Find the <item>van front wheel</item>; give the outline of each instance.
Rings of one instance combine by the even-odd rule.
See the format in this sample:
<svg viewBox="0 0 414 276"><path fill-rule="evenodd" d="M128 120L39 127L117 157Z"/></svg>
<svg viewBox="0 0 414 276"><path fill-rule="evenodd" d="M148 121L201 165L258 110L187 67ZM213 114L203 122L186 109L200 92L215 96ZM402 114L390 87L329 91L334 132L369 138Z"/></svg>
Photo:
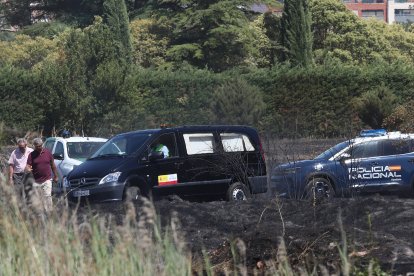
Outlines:
<svg viewBox="0 0 414 276"><path fill-rule="evenodd" d="M135 186L128 186L130 185L126 186L126 189L124 193L124 200L127 201L135 201L139 199L140 195L140 191L139 187Z"/></svg>
<svg viewBox="0 0 414 276"><path fill-rule="evenodd" d="M227 200L230 201L238 201L247 200L251 196L247 186L242 183L238 182L234 182L236 183L231 184L228 189L227 192Z"/></svg>

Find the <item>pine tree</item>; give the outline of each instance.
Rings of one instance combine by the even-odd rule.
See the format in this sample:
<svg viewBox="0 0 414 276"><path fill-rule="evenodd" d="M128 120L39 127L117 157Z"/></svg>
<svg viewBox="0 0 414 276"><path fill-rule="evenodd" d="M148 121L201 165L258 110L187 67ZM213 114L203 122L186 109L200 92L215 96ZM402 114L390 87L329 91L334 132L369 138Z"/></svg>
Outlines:
<svg viewBox="0 0 414 276"><path fill-rule="evenodd" d="M164 21L168 21L171 26L171 31L169 37L171 43L166 55L169 60L178 65L183 61L200 68L208 68L218 72L224 71L238 65L245 64L246 60L249 56L250 52L255 51L255 46L253 38L254 34L249 25L248 13L252 0L176 0L172 1L148 1L147 7L154 14Z"/></svg>
<svg viewBox="0 0 414 276"><path fill-rule="evenodd" d="M293 65L307 67L313 64L312 51L313 38L311 30L311 15L309 9L308 0L285 0L284 11L282 18L281 30L282 36L282 44L286 50L284 55L281 59L290 61Z"/></svg>
<svg viewBox="0 0 414 276"><path fill-rule="evenodd" d="M248 84L245 80L238 78L228 81L218 88L213 95L213 100L211 104L211 107L213 114L214 123L225 124L235 124L258 125L261 116L265 108L265 103L264 103L261 90L258 87Z"/></svg>

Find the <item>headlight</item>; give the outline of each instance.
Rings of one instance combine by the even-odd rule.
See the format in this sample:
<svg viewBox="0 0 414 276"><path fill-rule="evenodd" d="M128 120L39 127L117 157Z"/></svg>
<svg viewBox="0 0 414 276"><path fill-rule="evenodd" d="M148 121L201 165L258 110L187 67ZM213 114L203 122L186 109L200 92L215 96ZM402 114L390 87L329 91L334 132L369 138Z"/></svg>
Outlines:
<svg viewBox="0 0 414 276"><path fill-rule="evenodd" d="M68 188L70 187L70 183L69 182L67 179L67 177L63 177L62 184L63 182L63 187Z"/></svg>
<svg viewBox="0 0 414 276"><path fill-rule="evenodd" d="M99 184L105 184L103 183L113 182L117 181L119 177L121 174L121 172L113 172L115 173L111 173L107 175L100 180Z"/></svg>
<svg viewBox="0 0 414 276"><path fill-rule="evenodd" d="M74 169L74 165L68 164L64 164L63 167L64 170L68 172L72 171Z"/></svg>

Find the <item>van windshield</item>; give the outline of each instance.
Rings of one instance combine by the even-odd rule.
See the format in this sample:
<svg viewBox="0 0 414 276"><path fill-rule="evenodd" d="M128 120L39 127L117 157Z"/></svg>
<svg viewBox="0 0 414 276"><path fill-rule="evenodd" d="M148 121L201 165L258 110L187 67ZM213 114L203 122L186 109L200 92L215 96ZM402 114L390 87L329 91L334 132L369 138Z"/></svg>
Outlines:
<svg viewBox="0 0 414 276"><path fill-rule="evenodd" d="M102 157L119 156L125 156L133 154L137 152L145 143L151 135L150 133L136 133L132 134L128 134L116 136L111 139L104 144L96 153L92 155L90 159L98 158Z"/></svg>

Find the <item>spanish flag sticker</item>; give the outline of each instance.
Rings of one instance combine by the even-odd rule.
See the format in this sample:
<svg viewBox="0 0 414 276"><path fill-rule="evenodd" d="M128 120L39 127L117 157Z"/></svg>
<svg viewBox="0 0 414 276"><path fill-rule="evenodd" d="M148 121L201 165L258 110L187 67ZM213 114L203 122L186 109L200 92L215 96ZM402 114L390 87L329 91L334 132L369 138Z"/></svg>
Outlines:
<svg viewBox="0 0 414 276"><path fill-rule="evenodd" d="M401 166L399 165L391 165L390 167L389 165L389 170L392 171L401 171Z"/></svg>
<svg viewBox="0 0 414 276"><path fill-rule="evenodd" d="M170 174L166 175L159 175L158 178L158 182L159 186L171 185L172 184L177 184L178 182L177 174Z"/></svg>

